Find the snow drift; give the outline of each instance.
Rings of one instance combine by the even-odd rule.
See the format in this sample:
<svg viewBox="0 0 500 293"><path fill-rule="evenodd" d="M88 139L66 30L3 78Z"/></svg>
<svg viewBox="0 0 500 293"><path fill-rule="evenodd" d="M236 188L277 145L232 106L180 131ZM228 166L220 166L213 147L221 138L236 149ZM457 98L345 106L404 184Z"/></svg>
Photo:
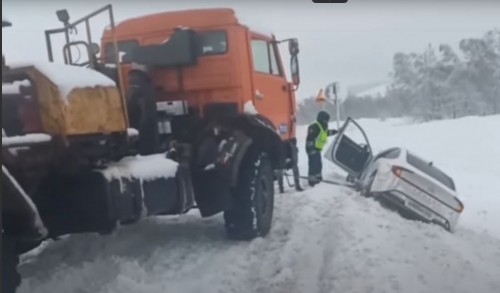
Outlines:
<svg viewBox="0 0 500 293"><path fill-rule="evenodd" d="M367 132L373 147L377 150L396 145L405 146L432 160L455 179L458 190L465 202L465 211L456 233L451 234L436 226L403 219L395 213L387 211L372 199L360 197L353 191L344 187L322 184L297 194L290 189L284 195L277 195L274 225L269 236L249 242L232 242L225 239L222 216L202 220L196 211L177 217L162 217L149 219L133 226L123 227L111 236L75 235L61 241L48 243L44 249L25 255L20 269L25 278L19 292L56 293L110 293L207 292L268 293L387 292L391 293L410 292L496 293L500 291L500 232L498 226L500 214L500 157L499 138L496 129L500 123L500 116L487 117L471 117L458 120L412 125L400 120L359 120ZM325 162L324 176L338 180L344 176L337 168ZM301 173L306 173L307 160L300 144ZM299 128L299 142L303 143L306 128Z"/></svg>

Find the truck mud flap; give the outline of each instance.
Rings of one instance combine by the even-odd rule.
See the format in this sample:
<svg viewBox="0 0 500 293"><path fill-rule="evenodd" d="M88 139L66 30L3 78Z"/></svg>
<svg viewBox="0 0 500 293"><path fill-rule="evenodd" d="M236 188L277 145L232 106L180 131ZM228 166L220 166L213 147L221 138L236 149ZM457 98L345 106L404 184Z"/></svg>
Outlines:
<svg viewBox="0 0 500 293"><path fill-rule="evenodd" d="M208 217L230 208L231 202L231 179L232 171L230 167L226 168L221 168L205 171L199 170L201 171L194 172L194 189L199 210L202 217Z"/></svg>
<svg viewBox="0 0 500 293"><path fill-rule="evenodd" d="M218 140L208 136L199 147L197 157L197 167L193 173L194 191L198 208L202 217L208 217L229 209L232 204L232 189L238 184L239 170L240 164L248 149L252 143L252 139L240 131L233 131L231 136Z"/></svg>

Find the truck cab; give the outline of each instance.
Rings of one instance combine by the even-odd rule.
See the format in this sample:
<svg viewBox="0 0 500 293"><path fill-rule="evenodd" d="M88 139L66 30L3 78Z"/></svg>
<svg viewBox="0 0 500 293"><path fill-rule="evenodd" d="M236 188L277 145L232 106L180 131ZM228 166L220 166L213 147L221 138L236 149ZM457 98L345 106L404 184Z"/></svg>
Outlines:
<svg viewBox="0 0 500 293"><path fill-rule="evenodd" d="M147 65L157 91L157 109L167 109L167 103L186 103L185 113L203 119L241 114L258 114L269 120L283 142L295 141L295 91L299 83L298 64L297 65L298 44L295 39L288 40L292 59L292 68L293 82L288 82L285 75L284 64L279 49L279 42L274 35L254 31L239 22L233 9L202 9L182 11L166 12L129 19L116 25L113 30L109 29L104 31L101 42L102 51L101 62L111 64L116 61L114 38L116 42L124 92L129 95L128 76L133 62ZM194 51L190 56L185 56L186 51ZM181 34L187 36L182 39Z"/></svg>

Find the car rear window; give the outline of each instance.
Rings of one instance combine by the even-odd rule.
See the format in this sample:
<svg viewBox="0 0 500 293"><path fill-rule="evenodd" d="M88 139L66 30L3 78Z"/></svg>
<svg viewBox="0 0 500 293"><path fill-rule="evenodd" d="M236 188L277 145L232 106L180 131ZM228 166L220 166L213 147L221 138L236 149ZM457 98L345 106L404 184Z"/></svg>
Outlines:
<svg viewBox="0 0 500 293"><path fill-rule="evenodd" d="M455 191L455 185L453 180L447 175L442 171L431 164L418 157L415 155L408 152L407 155L407 162L414 167L443 184L449 188Z"/></svg>
<svg viewBox="0 0 500 293"><path fill-rule="evenodd" d="M401 152L401 149L399 148L390 148L378 154L375 158L375 159L384 158L391 159L395 159L399 157Z"/></svg>

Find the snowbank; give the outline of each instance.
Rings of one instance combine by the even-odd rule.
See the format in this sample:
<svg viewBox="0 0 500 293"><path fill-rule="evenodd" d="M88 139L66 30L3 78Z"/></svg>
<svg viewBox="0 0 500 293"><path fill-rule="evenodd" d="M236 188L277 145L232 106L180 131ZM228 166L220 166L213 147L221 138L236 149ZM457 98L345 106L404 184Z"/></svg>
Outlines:
<svg viewBox="0 0 500 293"><path fill-rule="evenodd" d="M177 171L178 163L166 158L165 154L154 154L154 155L130 157L127 157L118 162L108 165L106 169L101 171L108 180L126 178L132 178L144 180L146 181L161 178L168 178L175 177Z"/></svg>
<svg viewBox="0 0 500 293"><path fill-rule="evenodd" d="M103 74L91 69L77 66L72 66L61 64L45 62L34 62L26 63L15 63L9 64L9 67L13 68L33 66L39 70L43 74L47 76L58 88L63 99L67 101L68 96L72 90L78 88L95 87L99 86L104 87L115 87L116 83L111 79Z"/></svg>
<svg viewBox="0 0 500 293"><path fill-rule="evenodd" d="M29 145L33 145L42 143L46 143L50 142L53 138L49 135L40 133L32 133L34 134L29 134L18 136L13 136L9 137L5 136L2 136L2 147L12 147ZM4 134L4 130L3 129L2 134Z"/></svg>
<svg viewBox="0 0 500 293"><path fill-rule="evenodd" d="M31 86L31 84L29 80L24 80L20 81L15 81L12 83L2 83L2 94L20 94L20 87L22 86L27 87Z"/></svg>

